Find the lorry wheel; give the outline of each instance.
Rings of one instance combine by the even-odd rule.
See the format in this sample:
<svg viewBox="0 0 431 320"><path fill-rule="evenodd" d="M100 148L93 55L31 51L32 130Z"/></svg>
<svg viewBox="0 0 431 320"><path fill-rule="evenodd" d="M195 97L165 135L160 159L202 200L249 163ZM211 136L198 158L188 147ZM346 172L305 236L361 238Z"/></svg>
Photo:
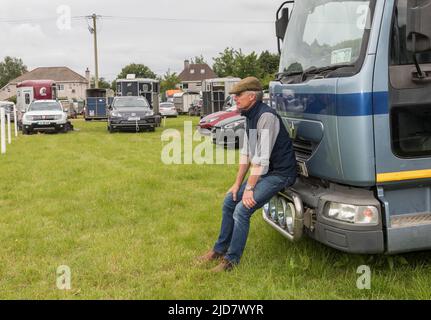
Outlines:
<svg viewBox="0 0 431 320"><path fill-rule="evenodd" d="M108 126L108 130L110 134L111 132L111 134L115 132L115 130L110 126Z"/></svg>

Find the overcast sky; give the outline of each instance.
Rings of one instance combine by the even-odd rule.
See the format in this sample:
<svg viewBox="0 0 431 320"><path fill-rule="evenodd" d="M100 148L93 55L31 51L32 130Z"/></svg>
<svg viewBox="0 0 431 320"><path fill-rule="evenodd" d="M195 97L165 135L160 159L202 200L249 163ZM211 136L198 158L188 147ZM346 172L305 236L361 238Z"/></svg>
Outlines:
<svg viewBox="0 0 431 320"><path fill-rule="evenodd" d="M84 18L78 18L94 13L105 16L98 20L99 68L101 77L111 80L115 79L122 67L132 62L145 64L161 76L169 69L173 72L181 72L186 58L202 55L211 66L213 59L227 47L241 48L246 54L255 51L259 53L264 50L276 52L274 21L277 8L284 1L278 0L187 0L182 1L166 0L151 1L145 0L106 0L102 1L74 0L55 1L51 0L1 0L0 13L0 61L7 55L21 58L30 70L40 66L66 66L83 75L87 66L94 73L93 39L88 29L88 21ZM69 30L57 10L64 5L69 7L73 18ZM136 20L131 17L141 17ZM58 27L59 22L63 30Z"/></svg>

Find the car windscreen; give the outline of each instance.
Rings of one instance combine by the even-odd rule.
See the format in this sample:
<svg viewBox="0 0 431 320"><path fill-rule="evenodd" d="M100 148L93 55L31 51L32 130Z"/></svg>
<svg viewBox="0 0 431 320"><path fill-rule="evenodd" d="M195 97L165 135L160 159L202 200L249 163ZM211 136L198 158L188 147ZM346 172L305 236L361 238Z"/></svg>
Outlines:
<svg viewBox="0 0 431 320"><path fill-rule="evenodd" d="M29 105L28 111L62 111L62 109L61 105L57 102L36 102L38 103L33 103Z"/></svg>
<svg viewBox="0 0 431 320"><path fill-rule="evenodd" d="M147 101L143 98L121 98L123 99L118 99L114 100L113 105L113 107L117 108L128 107L144 107L149 108L149 105Z"/></svg>

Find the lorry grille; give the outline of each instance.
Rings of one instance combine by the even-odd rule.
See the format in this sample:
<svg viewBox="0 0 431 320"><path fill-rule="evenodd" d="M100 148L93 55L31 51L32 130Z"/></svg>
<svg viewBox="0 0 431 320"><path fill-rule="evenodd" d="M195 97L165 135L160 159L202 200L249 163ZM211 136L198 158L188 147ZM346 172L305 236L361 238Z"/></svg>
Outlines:
<svg viewBox="0 0 431 320"><path fill-rule="evenodd" d="M303 161L307 161L311 156L313 151L313 146L311 142L303 140L297 139L296 138L293 142L293 148L295 152L297 160Z"/></svg>

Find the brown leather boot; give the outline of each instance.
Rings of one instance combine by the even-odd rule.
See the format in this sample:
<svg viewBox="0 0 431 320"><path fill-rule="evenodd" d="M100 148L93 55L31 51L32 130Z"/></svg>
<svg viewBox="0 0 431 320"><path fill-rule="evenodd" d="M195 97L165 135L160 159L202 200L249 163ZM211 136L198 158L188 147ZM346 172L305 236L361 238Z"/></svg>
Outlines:
<svg viewBox="0 0 431 320"><path fill-rule="evenodd" d="M220 264L215 267L216 268L211 269L211 272L219 273L220 272L226 272L230 271L234 268L234 264L232 264L229 260L225 259L223 259L220 263Z"/></svg>
<svg viewBox="0 0 431 320"><path fill-rule="evenodd" d="M204 264L212 261L221 259L223 256L223 254L218 253L213 250L211 250L204 254L204 255L197 258L197 264Z"/></svg>

